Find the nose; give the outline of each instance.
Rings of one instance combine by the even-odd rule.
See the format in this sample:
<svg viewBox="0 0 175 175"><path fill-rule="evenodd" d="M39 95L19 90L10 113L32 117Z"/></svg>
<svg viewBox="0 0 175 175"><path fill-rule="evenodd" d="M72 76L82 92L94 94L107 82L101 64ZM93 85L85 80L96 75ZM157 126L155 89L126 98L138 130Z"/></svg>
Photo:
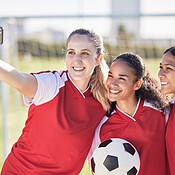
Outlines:
<svg viewBox="0 0 175 175"><path fill-rule="evenodd" d="M165 76L165 72L162 68L160 71L159 69L158 76L160 78Z"/></svg>
<svg viewBox="0 0 175 175"><path fill-rule="evenodd" d="M118 81L114 79L111 81L110 82L110 86L113 87L118 86Z"/></svg>
<svg viewBox="0 0 175 175"><path fill-rule="evenodd" d="M82 62L81 56L78 54L76 54L74 58L74 61L78 63Z"/></svg>

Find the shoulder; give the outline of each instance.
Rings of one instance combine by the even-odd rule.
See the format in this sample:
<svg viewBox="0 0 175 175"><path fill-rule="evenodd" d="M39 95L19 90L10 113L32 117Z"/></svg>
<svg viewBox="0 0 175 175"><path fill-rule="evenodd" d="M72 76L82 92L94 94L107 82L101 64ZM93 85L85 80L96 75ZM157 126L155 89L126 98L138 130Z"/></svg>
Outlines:
<svg viewBox="0 0 175 175"><path fill-rule="evenodd" d="M146 101L144 101L143 106L144 107L146 107L151 110L155 110L161 112L154 106L152 106L154 105Z"/></svg>
<svg viewBox="0 0 175 175"><path fill-rule="evenodd" d="M67 81L68 77L68 71L67 70L65 71L66 70L62 70L59 72L56 73L63 79L66 79Z"/></svg>
<svg viewBox="0 0 175 175"><path fill-rule="evenodd" d="M30 73L35 76L37 80L42 80L43 82L46 81L44 82L50 81L48 82L53 81L58 81L62 80L64 82L68 80L68 72L63 70L61 71L51 70L53 71L47 70L49 71L42 71L35 73Z"/></svg>
<svg viewBox="0 0 175 175"><path fill-rule="evenodd" d="M174 106L175 102L175 97L171 100L171 104L173 104Z"/></svg>
<svg viewBox="0 0 175 175"><path fill-rule="evenodd" d="M24 97L24 103L27 105L31 105L33 102L35 105L39 105L47 102L51 100L59 93L60 89L61 88L65 86L67 79L68 81L67 71L60 71L60 72L53 70L55 71L44 71L35 73L31 73L36 77L38 86L37 87L37 91L33 99L30 99L26 97Z"/></svg>
<svg viewBox="0 0 175 175"><path fill-rule="evenodd" d="M40 75L40 76L45 75L49 75L47 76L51 75L49 76L53 75L60 76L61 77L65 75L67 75L68 71L63 70L59 71L55 70L48 70L46 71L42 71L31 73L31 74L35 76Z"/></svg>

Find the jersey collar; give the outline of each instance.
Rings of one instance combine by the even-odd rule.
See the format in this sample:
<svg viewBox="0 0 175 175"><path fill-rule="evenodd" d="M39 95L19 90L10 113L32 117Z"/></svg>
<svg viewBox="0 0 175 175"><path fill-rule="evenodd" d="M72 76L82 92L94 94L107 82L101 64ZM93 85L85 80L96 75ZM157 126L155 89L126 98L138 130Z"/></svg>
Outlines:
<svg viewBox="0 0 175 175"><path fill-rule="evenodd" d="M90 92L90 86L88 83L88 87L85 89L86 90L82 92L78 87L73 81L70 76L69 72L67 72L68 76L69 79L76 89L77 89L79 93L79 95L80 93L83 98L87 98L85 97L89 94L88 91Z"/></svg>
<svg viewBox="0 0 175 175"><path fill-rule="evenodd" d="M131 116L126 113L120 109L119 108L116 104L116 112L120 113L120 115L124 117L128 117L128 119L133 119L131 120L136 121L135 117L137 112L138 112L138 111L140 104L140 100L141 102L140 98L139 98L135 111L133 115L134 116Z"/></svg>

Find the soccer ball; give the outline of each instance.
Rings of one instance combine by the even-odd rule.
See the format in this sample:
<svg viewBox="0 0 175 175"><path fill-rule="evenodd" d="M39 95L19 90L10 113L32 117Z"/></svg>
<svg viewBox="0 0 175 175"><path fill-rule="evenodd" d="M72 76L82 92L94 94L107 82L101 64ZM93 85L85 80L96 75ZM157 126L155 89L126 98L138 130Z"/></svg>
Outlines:
<svg viewBox="0 0 175 175"><path fill-rule="evenodd" d="M101 143L95 150L92 156L91 163L91 165L92 171L94 175L137 175L139 171L140 165L140 160L138 152L132 144L125 140L117 138L112 138Z"/></svg>

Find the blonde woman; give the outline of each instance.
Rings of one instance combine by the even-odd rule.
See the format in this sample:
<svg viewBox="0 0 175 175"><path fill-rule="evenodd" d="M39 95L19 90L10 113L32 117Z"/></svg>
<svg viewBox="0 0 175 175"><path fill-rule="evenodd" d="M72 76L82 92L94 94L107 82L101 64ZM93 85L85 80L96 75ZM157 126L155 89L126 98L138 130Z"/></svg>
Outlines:
<svg viewBox="0 0 175 175"><path fill-rule="evenodd" d="M97 34L95 32L84 29L78 29L71 33L67 40L66 63L68 70L59 72L57 71L51 71L28 74L20 72L13 67L4 62L0 61L0 79L18 90L24 97L25 104L30 106L26 123L21 136L13 146L11 151L4 164L1 175L14 174L22 175L27 174L33 175L37 174L44 175L56 175L60 174L65 175L79 174L89 151L95 130L105 113L109 109L108 103L104 94L105 88L104 83L107 72L107 66L103 57L103 45L102 38Z"/></svg>

